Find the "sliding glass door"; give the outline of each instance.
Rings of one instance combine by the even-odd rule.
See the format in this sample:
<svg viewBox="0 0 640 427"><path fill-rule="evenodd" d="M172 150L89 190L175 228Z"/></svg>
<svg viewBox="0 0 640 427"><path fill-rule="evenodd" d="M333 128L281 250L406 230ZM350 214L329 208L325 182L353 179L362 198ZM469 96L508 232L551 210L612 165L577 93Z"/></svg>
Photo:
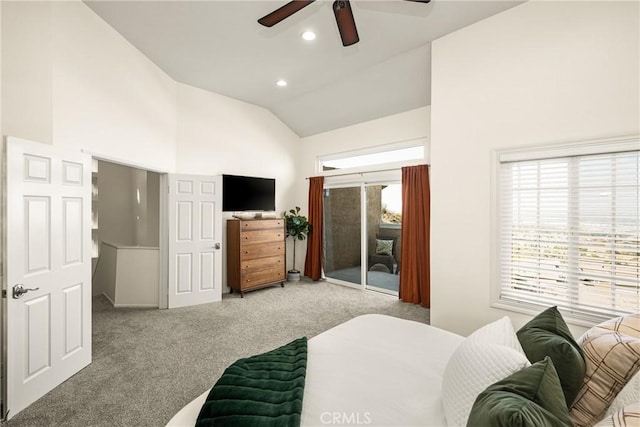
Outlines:
<svg viewBox="0 0 640 427"><path fill-rule="evenodd" d="M361 181L357 184L326 186L324 193L324 274L327 279L343 284L352 285L397 296L399 283L401 232L401 183L394 181L369 183Z"/></svg>
<svg viewBox="0 0 640 427"><path fill-rule="evenodd" d="M362 285L361 261L362 257L361 234L361 186L353 187L325 188L324 193L324 237L325 253L323 266L325 277L347 283Z"/></svg>
<svg viewBox="0 0 640 427"><path fill-rule="evenodd" d="M368 184L366 188L367 232L367 260L366 287L375 291L397 295L399 287L401 230L402 196L400 183Z"/></svg>

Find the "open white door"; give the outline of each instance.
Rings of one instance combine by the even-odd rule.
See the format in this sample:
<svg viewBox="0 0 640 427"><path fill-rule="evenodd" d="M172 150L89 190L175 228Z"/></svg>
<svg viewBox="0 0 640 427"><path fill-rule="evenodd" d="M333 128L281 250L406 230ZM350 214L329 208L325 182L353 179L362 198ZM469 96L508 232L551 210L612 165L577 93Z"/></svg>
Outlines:
<svg viewBox="0 0 640 427"><path fill-rule="evenodd" d="M222 227L221 192L219 177L190 175L178 175L170 174L169 179L169 284L168 307L172 308L221 301L222 259L220 247Z"/></svg>
<svg viewBox="0 0 640 427"><path fill-rule="evenodd" d="M80 152L69 151L51 146L8 137L6 163L7 201L7 279L6 300L7 304L6 345L7 391L6 400L10 418L86 366L91 362L91 172L90 157Z"/></svg>

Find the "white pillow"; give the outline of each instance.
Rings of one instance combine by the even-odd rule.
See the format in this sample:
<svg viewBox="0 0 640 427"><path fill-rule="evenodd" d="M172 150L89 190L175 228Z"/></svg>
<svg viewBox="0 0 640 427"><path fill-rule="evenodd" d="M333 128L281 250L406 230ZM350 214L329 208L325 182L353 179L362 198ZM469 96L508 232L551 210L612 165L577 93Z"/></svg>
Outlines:
<svg viewBox="0 0 640 427"><path fill-rule="evenodd" d="M637 372L618 394L609 407L606 413L605 417L610 415L623 409L630 404L640 402L640 372Z"/></svg>
<svg viewBox="0 0 640 427"><path fill-rule="evenodd" d="M466 338L465 342L470 342L484 344L493 344L506 346L524 354L523 350L513 327L513 324L508 316L505 316L500 319L484 326L475 331Z"/></svg>
<svg viewBox="0 0 640 427"><path fill-rule="evenodd" d="M450 359L443 374L442 395L443 406L448 426L466 426L469 414L477 396L490 385L530 365L519 343L511 322L507 316L497 321L484 326L472 334L459 346Z"/></svg>

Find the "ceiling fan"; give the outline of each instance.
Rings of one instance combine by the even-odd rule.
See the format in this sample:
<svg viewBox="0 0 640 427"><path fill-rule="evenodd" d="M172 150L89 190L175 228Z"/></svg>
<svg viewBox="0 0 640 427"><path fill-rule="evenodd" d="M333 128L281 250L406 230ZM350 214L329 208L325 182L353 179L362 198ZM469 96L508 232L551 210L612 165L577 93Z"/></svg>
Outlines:
<svg viewBox="0 0 640 427"><path fill-rule="evenodd" d="M333 9L343 46L349 46L358 42L359 38L353 14L349 0L337 0L333 2ZM260 24L267 27L271 27L292 15L316 0L294 0L287 3L283 6L268 14L258 20ZM408 1L423 3L429 3L431 0L405 0Z"/></svg>

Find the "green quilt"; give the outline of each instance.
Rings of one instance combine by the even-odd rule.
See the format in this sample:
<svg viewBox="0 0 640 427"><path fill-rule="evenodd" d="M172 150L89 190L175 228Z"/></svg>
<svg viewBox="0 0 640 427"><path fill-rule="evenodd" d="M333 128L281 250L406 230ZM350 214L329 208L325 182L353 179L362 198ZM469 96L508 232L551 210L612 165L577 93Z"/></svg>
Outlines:
<svg viewBox="0 0 640 427"><path fill-rule="evenodd" d="M199 414L196 426L299 426L301 414L307 362L307 338L303 337L269 352L238 360L226 369L209 394Z"/></svg>

